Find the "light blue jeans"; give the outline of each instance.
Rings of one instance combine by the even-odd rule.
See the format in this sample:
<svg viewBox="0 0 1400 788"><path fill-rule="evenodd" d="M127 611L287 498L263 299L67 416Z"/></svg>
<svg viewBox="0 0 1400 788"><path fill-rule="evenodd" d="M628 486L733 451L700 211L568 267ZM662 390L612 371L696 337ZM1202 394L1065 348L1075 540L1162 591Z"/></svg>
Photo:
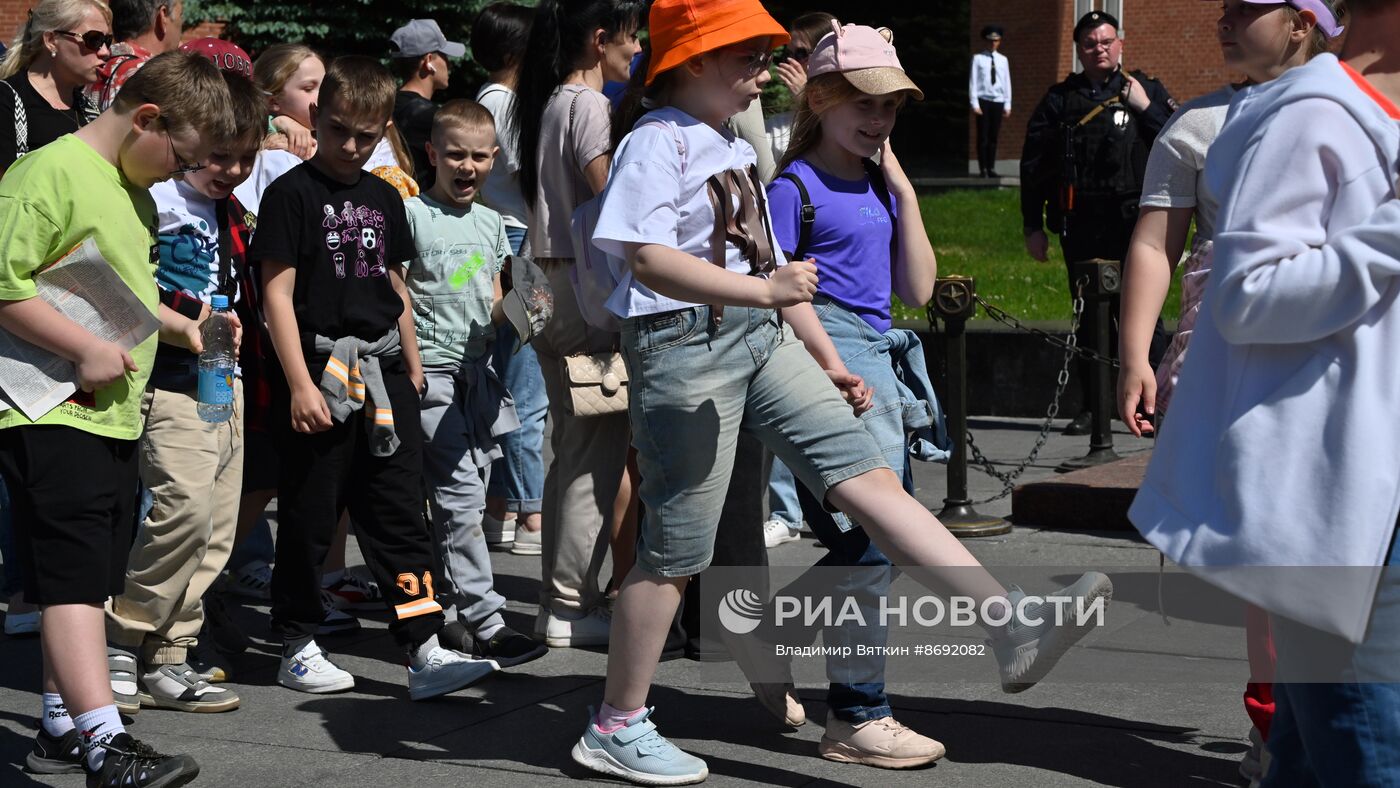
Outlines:
<svg viewBox="0 0 1400 788"><path fill-rule="evenodd" d="M820 296L813 306L847 369L860 377L876 391L872 407L859 418L867 433L875 439L888 465L902 478L906 491L913 493L903 412L894 366L881 335L857 315ZM862 528L852 528L846 515L829 513L805 490L794 489L806 521L828 552L816 565L825 574L802 577L779 593L802 596L804 586L831 582L831 568L841 567L849 570L833 589L812 588L810 594L826 593L858 599L867 622L879 622L878 601L886 595L896 570ZM877 655L827 658L828 704L836 718L855 724L892 715L884 685L885 657ZM832 627L825 634L826 644L850 646L886 646L889 631L876 623L865 626Z"/></svg>
<svg viewBox="0 0 1400 788"><path fill-rule="evenodd" d="M1268 748L1273 761L1263 783L1265 787L1345 788L1400 785L1400 683L1396 682L1400 657L1400 583L1392 573L1400 571L1400 527L1392 538L1388 572L1378 588L1366 643L1354 648L1331 636L1279 616L1271 617L1281 675L1288 667L1289 659L1340 658L1342 682L1330 683L1275 683L1276 713L1270 728Z"/></svg>
<svg viewBox="0 0 1400 788"><path fill-rule="evenodd" d="M774 311L730 306L724 310L722 322L714 323L710 306L701 306L624 320L621 337L629 378L630 419L641 475L640 496L646 510L638 541L637 566L652 574L668 577L691 576L711 563L715 536L733 468L738 433L741 429L759 438L821 502L834 485L888 465L874 440L789 327L781 326Z"/></svg>
<svg viewBox="0 0 1400 788"><path fill-rule="evenodd" d="M776 519L786 523L791 529L797 529L803 521L802 510L798 497L796 477L780 459L773 457L769 474L767 491L769 519Z"/></svg>
<svg viewBox="0 0 1400 788"><path fill-rule="evenodd" d="M493 350L493 366L513 398L521 425L520 429L502 436L499 441L505 455L493 462L486 491L489 497L506 499L506 511L522 514L541 512L544 485L543 440L548 404L539 361L534 348L528 344L521 346L513 328L508 323L500 326ZM513 253L518 254L526 236L525 228L506 227L506 231Z"/></svg>

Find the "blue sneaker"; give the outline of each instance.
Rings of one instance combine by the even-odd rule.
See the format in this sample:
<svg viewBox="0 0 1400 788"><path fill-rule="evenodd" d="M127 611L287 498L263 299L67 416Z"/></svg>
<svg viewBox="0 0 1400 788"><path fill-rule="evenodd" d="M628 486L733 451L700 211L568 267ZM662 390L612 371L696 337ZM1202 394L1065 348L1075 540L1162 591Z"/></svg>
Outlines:
<svg viewBox="0 0 1400 788"><path fill-rule="evenodd" d="M1092 629L1091 622L1080 623L1073 611L1086 608L1097 599L1111 600L1113 588L1110 578L1098 572L1087 572L1071 585L1046 596L1071 598L1075 600L1061 622L1057 622L1054 608L1047 602L1025 605L1024 618L1030 620L1040 619L1040 623L1032 625L1014 617L1002 636L989 641L999 666L1003 693L1017 693L1027 690L1043 679L1068 649ZM1014 611L1026 596L1022 590L1013 586L1008 593L1008 599Z"/></svg>
<svg viewBox="0 0 1400 788"><path fill-rule="evenodd" d="M627 722L624 727L610 734L601 733L593 723L595 712L590 708L589 723L584 734L572 749L573 761L591 770L644 785L661 786L684 785L705 781L709 769L704 761L680 750L657 732L657 726L648 720L655 708L647 708Z"/></svg>

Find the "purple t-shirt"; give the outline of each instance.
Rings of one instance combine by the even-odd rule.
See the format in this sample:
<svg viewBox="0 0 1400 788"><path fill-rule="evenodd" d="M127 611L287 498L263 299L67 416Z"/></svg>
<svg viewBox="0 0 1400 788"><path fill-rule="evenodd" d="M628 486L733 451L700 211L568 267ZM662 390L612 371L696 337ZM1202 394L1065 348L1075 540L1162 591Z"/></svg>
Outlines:
<svg viewBox="0 0 1400 788"><path fill-rule="evenodd" d="M785 171L796 175L806 188L816 212L804 257L816 259L819 278L819 292L861 317L877 331L883 333L891 328L890 302L892 289L890 252L893 227L890 215L869 179L848 182L815 169L805 159L797 159ZM801 198L794 184L780 176L767 189L775 237L786 254L795 251L800 230Z"/></svg>

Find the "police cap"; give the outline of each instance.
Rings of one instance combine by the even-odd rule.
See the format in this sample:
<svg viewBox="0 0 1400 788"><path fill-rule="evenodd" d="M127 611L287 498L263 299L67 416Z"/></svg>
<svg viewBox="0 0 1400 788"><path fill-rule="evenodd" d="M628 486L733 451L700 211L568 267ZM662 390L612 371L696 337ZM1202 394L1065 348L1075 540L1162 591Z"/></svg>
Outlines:
<svg viewBox="0 0 1400 788"><path fill-rule="evenodd" d="M1106 24L1112 25L1117 32L1120 23L1114 16L1102 11L1095 10L1087 13L1079 20L1073 31L1073 40L1077 42L1085 31L1092 30Z"/></svg>

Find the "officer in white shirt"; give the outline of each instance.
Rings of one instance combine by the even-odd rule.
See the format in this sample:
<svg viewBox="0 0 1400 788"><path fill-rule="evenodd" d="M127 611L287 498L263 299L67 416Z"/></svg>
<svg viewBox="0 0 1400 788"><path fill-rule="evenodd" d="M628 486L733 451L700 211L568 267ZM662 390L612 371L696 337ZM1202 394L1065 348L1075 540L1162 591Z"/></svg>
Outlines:
<svg viewBox="0 0 1400 788"><path fill-rule="evenodd" d="M987 49L973 57L970 72L969 93L972 111L977 119L979 169L981 177L996 177L997 143L1003 119L1010 116L1012 109L1012 86L1008 59L998 52L1004 30L998 25L986 25L981 32L987 43Z"/></svg>

